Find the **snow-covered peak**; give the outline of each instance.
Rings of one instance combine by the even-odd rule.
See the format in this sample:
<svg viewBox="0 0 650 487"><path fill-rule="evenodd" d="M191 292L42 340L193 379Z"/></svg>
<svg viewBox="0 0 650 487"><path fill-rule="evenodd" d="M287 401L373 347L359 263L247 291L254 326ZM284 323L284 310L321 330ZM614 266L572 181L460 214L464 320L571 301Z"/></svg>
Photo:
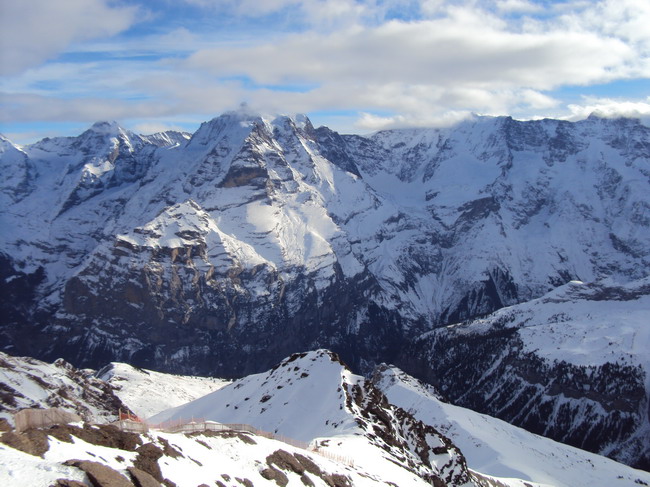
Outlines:
<svg viewBox="0 0 650 487"><path fill-rule="evenodd" d="M0 154L9 148L19 149L17 145L16 145L8 138L4 135L4 134L0 133Z"/></svg>
<svg viewBox="0 0 650 487"><path fill-rule="evenodd" d="M309 130L313 129L313 126L309 118L304 114L296 114L293 119L296 126L303 130Z"/></svg>
<svg viewBox="0 0 650 487"><path fill-rule="evenodd" d="M125 130L115 121L98 121L93 124L89 129L91 131L98 134L111 135L113 136L117 134L125 132Z"/></svg>
<svg viewBox="0 0 650 487"><path fill-rule="evenodd" d="M263 119L258 115L253 116L249 114L238 112L227 112L207 122L202 123L199 128L192 136L188 145L189 149L201 149L207 146L214 147L225 141L229 147L235 147L240 146L245 138L256 125L263 125Z"/></svg>
<svg viewBox="0 0 650 487"><path fill-rule="evenodd" d="M2 134L0 134L0 156L2 156L2 161L4 161L5 157L15 157L15 153L21 153L24 158L25 154L21 147L15 144L9 139Z"/></svg>
<svg viewBox="0 0 650 487"><path fill-rule="evenodd" d="M356 465L368 468L376 467L380 459L390 458L396 467L383 471L381 477L385 482L394 481L406 473L439 481L450 486L472 485L462 455L455 446L435 430L389 404L381 393L362 377L352 374L335 353L323 349L292 355L267 372L246 377L191 403L154 416L150 422L187 420L250 424L261 430L310 444L314 448L353 457ZM412 485L403 479L398 485Z"/></svg>
<svg viewBox="0 0 650 487"><path fill-rule="evenodd" d="M277 433L302 441L309 442L319 437L327 437L339 434L349 434L361 432L350 412L345 408L346 386L358 383L361 379L355 376L343 365L338 356L326 350L319 350L310 352L292 355L267 372L246 377L186 405L162 413L151 418L151 423L188 418L200 418L226 423L249 423L262 430Z"/></svg>
<svg viewBox="0 0 650 487"><path fill-rule="evenodd" d="M115 121L100 121L94 123L91 127L79 136L78 144L84 149L88 150L94 147L101 148L102 143L114 147L120 145L126 145L131 152L135 146L140 146L143 142L142 138L134 133L124 128Z"/></svg>

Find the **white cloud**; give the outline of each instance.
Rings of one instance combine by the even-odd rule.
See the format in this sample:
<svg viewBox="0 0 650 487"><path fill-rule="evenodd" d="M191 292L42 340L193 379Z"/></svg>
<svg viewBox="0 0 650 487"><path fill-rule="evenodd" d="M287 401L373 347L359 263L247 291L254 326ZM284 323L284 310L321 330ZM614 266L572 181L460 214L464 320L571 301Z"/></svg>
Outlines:
<svg viewBox="0 0 650 487"><path fill-rule="evenodd" d="M282 83L300 81L324 83L334 81L369 83L433 83L445 86L463 84L500 87L526 87L534 89L551 89L564 83L581 84L607 81L617 76L618 72L636 53L620 40L602 37L586 32L554 31L542 34L516 33L498 29L477 18L468 15L460 24L450 18L416 22L389 22L375 28L354 27L331 34L306 33L290 36L279 42L240 48L218 48L198 51L189 58L186 66L192 69L207 70L218 76L246 75L261 83Z"/></svg>
<svg viewBox="0 0 650 487"><path fill-rule="evenodd" d="M319 110L343 110L361 113L355 127L365 130L406 125L436 125L454 122L472 112L530 118L537 115L578 116L589 106L608 103L593 100L567 109L559 93L563 86L578 86L634 77L650 77L650 20L650 2L643 0L564 1L545 5L543 13L533 0L270 0L181 0L206 9L205 15L225 16L229 33L194 29L192 24L157 25L146 37L110 37L135 23L135 9L111 7L109 0L1 1L2 13L26 17L23 26L7 24L2 40L11 36L14 49L3 49L2 67L6 74L22 73L4 78L5 102L0 114L3 121L129 119L149 119L158 126L168 117L208 118L245 101L263 112L307 112ZM40 63L69 47L85 55L98 54L97 62ZM385 20L401 13L406 20ZM264 36L253 28L262 24Z"/></svg>
<svg viewBox="0 0 650 487"><path fill-rule="evenodd" d="M608 98L603 98L585 97L582 104L570 104L568 107L570 114L564 118L574 121L584 119L593 113L602 117L630 117L648 119L650 118L650 96L643 100L624 100Z"/></svg>
<svg viewBox="0 0 650 487"><path fill-rule="evenodd" d="M532 2L528 0L498 0L496 3L497 9L504 12L531 13L539 12L543 10L541 6Z"/></svg>
<svg viewBox="0 0 650 487"><path fill-rule="evenodd" d="M356 128L364 132L372 132L380 130L394 128L417 127L442 127L449 126L471 117L473 113L466 111L445 111L447 112L435 115L423 116L402 115L388 116L380 116L368 113L362 113L356 123Z"/></svg>
<svg viewBox="0 0 650 487"><path fill-rule="evenodd" d="M67 99L50 96L17 93L9 96L3 95L0 99L3 108L0 112L0 122L7 123L27 121L83 121L90 122L100 120L122 120L130 118L148 118L162 116L171 116L175 113L173 107L164 104L157 100L153 101L131 102L127 100L116 100L90 97Z"/></svg>
<svg viewBox="0 0 650 487"><path fill-rule="evenodd" d="M569 17L572 21L586 29L599 31L606 35L613 36L638 45L645 50L646 56L650 47L650 4L647 0L605 0L591 5L579 13L572 13Z"/></svg>
<svg viewBox="0 0 650 487"><path fill-rule="evenodd" d="M131 7L110 7L105 0L31 0L27 1L9 0L0 0L0 75L15 75L30 67L34 67L64 51L72 42L111 36L128 28L135 21L136 9Z"/></svg>

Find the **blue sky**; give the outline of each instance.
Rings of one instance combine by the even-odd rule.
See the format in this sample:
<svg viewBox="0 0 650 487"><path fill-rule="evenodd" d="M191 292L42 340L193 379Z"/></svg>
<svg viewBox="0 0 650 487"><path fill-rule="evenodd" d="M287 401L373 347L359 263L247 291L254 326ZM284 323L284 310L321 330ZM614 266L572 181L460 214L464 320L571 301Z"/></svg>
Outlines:
<svg viewBox="0 0 650 487"><path fill-rule="evenodd" d="M76 135L96 120L115 120L136 132L147 133L167 129L195 130L200 123L245 102L260 114L307 113L316 125L324 124L342 132L366 133L389 127L450 125L472 114L509 115L521 119L549 117L577 120L595 111L605 115L650 116L650 4L647 0L349 0L105 0L0 0L0 131L16 143L27 143L45 136Z"/></svg>

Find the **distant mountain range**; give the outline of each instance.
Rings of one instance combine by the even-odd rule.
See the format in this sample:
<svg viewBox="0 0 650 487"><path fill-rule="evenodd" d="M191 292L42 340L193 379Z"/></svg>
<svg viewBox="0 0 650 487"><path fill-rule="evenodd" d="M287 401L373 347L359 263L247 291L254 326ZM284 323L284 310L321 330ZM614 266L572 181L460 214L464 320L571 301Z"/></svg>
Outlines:
<svg viewBox="0 0 650 487"><path fill-rule="evenodd" d="M99 367L112 360L174 373L237 377L264 370L291 353L324 347L336 351L357 372L370 374L377 363L388 362L433 384L451 401L497 416L541 434L648 469L650 465L648 432L648 303L650 256L650 129L637 120L592 118L576 123L554 120L520 122L508 117L477 117L446 129L385 130L368 137L341 135L325 127L315 128L305 116L268 118L232 111L205 123L193 135L174 132L141 137L113 123L99 122L78 137L51 138L22 147L0 139L0 333L4 352L50 360L62 357L80 367Z"/></svg>

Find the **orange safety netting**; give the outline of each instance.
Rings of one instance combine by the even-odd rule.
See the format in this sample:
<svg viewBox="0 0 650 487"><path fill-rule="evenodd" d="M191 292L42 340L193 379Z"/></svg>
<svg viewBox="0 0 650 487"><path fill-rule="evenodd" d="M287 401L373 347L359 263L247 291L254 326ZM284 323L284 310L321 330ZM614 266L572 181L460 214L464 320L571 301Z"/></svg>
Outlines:
<svg viewBox="0 0 650 487"><path fill-rule="evenodd" d="M134 414L133 414L120 410L119 413L119 419L120 421L124 420L128 420L136 422L142 422L142 421L139 417Z"/></svg>

